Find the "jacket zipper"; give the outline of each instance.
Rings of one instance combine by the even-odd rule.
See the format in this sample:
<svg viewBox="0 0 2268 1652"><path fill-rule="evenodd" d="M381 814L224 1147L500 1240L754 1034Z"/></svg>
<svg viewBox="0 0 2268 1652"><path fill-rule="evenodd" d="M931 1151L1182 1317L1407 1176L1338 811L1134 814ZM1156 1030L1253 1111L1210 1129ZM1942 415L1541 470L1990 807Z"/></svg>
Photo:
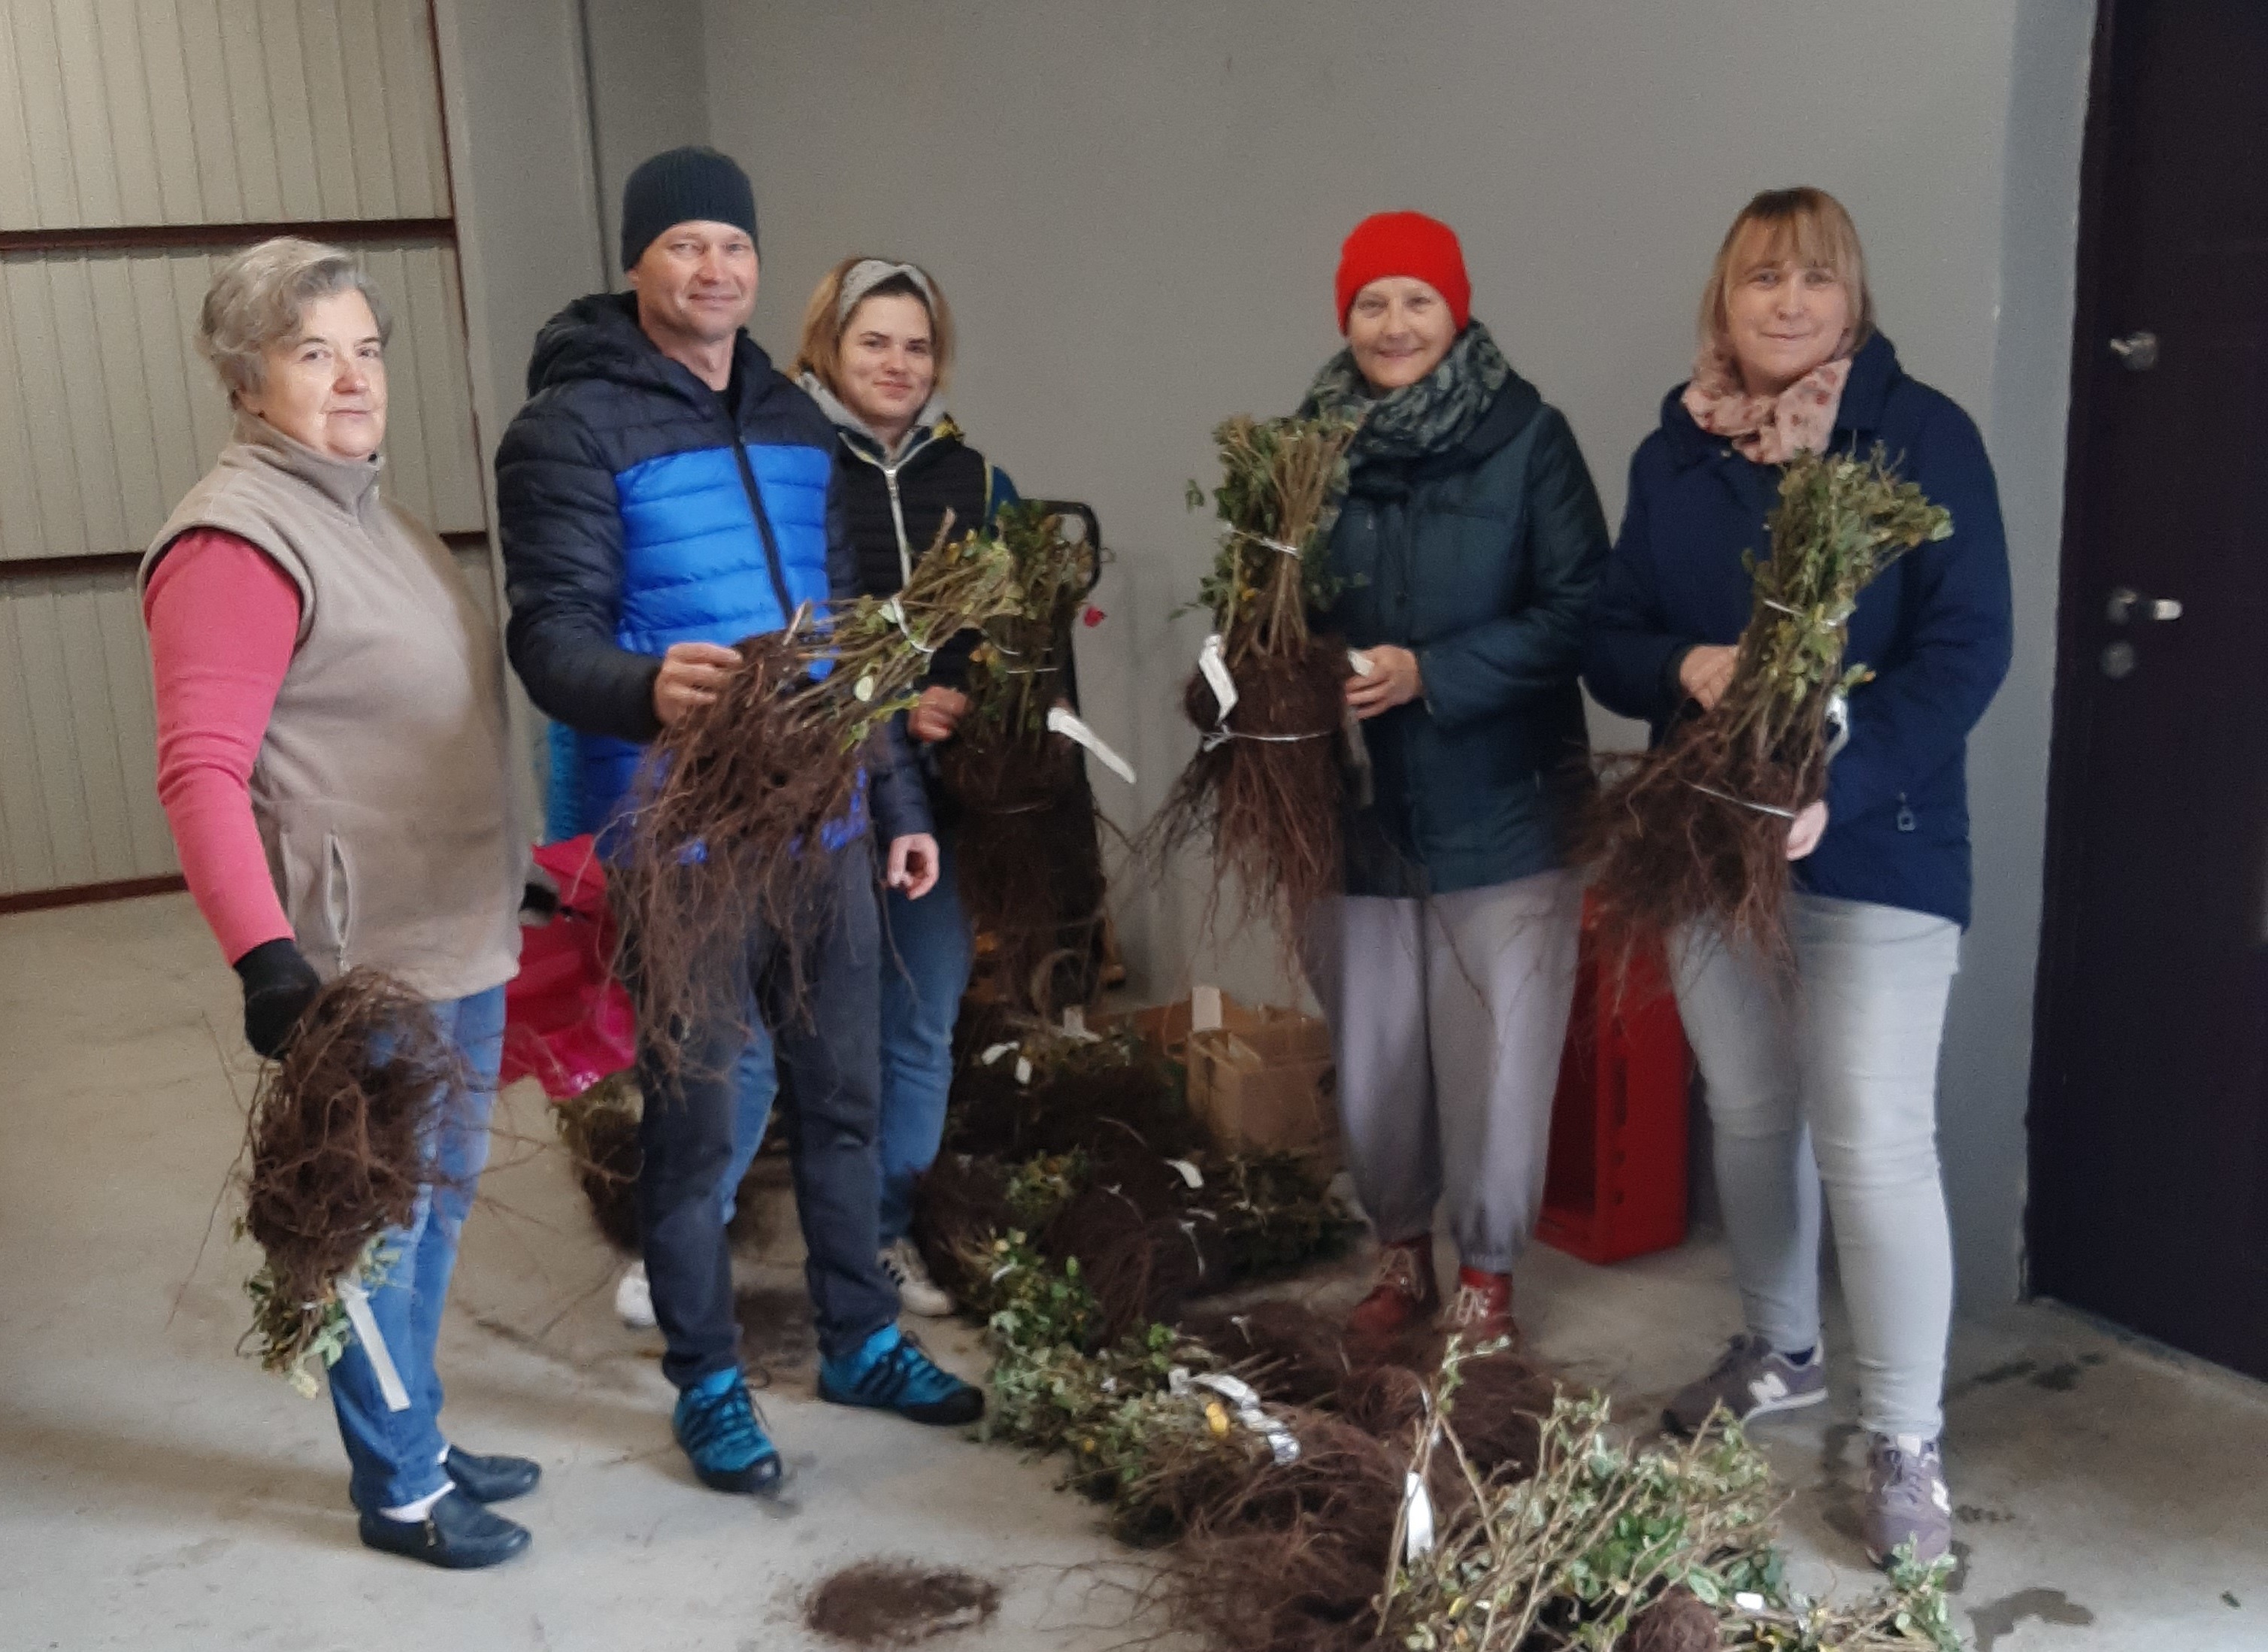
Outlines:
<svg viewBox="0 0 2268 1652"><path fill-rule="evenodd" d="M793 622L795 611L774 531L736 421L727 420L736 465L760 535L765 554L767 572L781 616L780 623L783 630Z"/></svg>
<svg viewBox="0 0 2268 1652"><path fill-rule="evenodd" d="M880 469L885 478L901 562L902 586L910 583L912 557L897 479L899 470L926 446L933 431L924 430L918 441L892 462L876 458L846 439L843 445L853 454Z"/></svg>
<svg viewBox="0 0 2268 1652"><path fill-rule="evenodd" d="M897 478L898 464L887 464L883 468L901 561L902 588L911 582L911 558Z"/></svg>
<svg viewBox="0 0 2268 1652"><path fill-rule="evenodd" d="M1898 795L1898 810L1896 818L1896 830L1904 833L1911 833L1917 830L1917 820L1909 805L1907 794L1903 791Z"/></svg>

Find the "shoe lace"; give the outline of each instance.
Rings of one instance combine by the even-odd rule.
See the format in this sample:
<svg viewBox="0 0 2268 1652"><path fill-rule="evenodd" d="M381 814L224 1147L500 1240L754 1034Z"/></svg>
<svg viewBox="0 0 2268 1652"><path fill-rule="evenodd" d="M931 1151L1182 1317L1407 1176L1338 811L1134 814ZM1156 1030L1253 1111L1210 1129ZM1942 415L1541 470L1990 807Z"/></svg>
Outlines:
<svg viewBox="0 0 2268 1652"><path fill-rule="evenodd" d="M1414 1299L1425 1295L1419 1274L1418 1259L1410 1247L1393 1244L1381 1250L1373 1279L1373 1289L1387 1288Z"/></svg>
<svg viewBox="0 0 2268 1652"><path fill-rule="evenodd" d="M917 1403L932 1401L961 1386L960 1381L936 1365L911 1335L902 1332L899 1343L876 1362L860 1384L888 1405L911 1399Z"/></svg>
<svg viewBox="0 0 2268 1652"><path fill-rule="evenodd" d="M696 1453L752 1459L770 1449L768 1432L745 1385L737 1383L719 1394L703 1398L689 1409L682 1431L688 1449Z"/></svg>
<svg viewBox="0 0 2268 1652"><path fill-rule="evenodd" d="M932 1286L933 1282L919 1250L910 1239L902 1239L890 1245L884 1253L883 1266L897 1285Z"/></svg>
<svg viewBox="0 0 2268 1652"><path fill-rule="evenodd" d="M1882 1441L1876 1444L1877 1496L1885 1508L1900 1514L1918 1514L1934 1507L1937 1479L1931 1455L1926 1449L1919 1453L1909 1452L1893 1441Z"/></svg>
<svg viewBox="0 0 2268 1652"><path fill-rule="evenodd" d="M1449 1310L1448 1322L1454 1327L1469 1327L1491 1316L1494 1309L1490 1293L1483 1288L1466 1284L1461 1284Z"/></svg>

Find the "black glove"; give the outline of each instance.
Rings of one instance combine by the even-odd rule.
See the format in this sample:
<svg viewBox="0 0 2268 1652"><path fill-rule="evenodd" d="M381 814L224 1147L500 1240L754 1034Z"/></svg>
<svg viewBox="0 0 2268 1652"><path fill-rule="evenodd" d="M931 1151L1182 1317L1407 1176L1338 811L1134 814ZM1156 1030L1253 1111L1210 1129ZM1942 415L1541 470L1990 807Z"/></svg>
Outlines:
<svg viewBox="0 0 2268 1652"><path fill-rule="evenodd" d="M320 990L321 981L291 939L277 939L258 945L238 960L233 966L242 983L244 997L244 1026L247 1041L261 1057L278 1059L304 1013Z"/></svg>

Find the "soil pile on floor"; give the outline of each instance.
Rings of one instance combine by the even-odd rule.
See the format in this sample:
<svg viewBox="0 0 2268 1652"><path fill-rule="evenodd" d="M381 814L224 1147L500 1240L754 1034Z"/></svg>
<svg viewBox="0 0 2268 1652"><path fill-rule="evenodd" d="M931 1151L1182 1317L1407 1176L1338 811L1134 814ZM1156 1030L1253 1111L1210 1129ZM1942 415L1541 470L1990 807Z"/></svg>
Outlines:
<svg viewBox="0 0 2268 1652"><path fill-rule="evenodd" d="M829 1575L809 1597L804 1614L805 1626L823 1637L860 1648L902 1648L984 1624L997 1614L1000 1596L996 1585L962 1571L926 1567L904 1560L868 1560Z"/></svg>

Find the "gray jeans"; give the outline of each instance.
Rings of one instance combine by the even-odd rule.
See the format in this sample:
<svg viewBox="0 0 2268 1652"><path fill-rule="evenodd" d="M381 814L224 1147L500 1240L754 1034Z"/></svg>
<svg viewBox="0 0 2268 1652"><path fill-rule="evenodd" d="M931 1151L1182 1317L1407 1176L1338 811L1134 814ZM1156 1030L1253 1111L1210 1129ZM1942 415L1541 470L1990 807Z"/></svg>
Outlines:
<svg viewBox="0 0 2268 1652"><path fill-rule="evenodd" d="M1891 907L1797 894L1789 909L1796 964L1793 978L1712 935L1687 933L1671 949L1678 1007L1705 1082L1719 1193L1749 1332L1786 1352L1818 1342L1822 1184L1831 1215L1859 1372L1861 1426L1877 1433L1939 1435L1952 1292L1950 1240L1935 1135L1936 1071L1949 988L1958 964L1959 929L1948 919Z"/></svg>
<svg viewBox="0 0 2268 1652"><path fill-rule="evenodd" d="M1505 1273L1532 1235L1542 1201L1554 1090L1574 990L1581 891L1575 875L1557 871L1425 900L1337 896L1318 912L1303 949L1310 979L1333 1029L1338 1103L1348 1165L1363 1207L1382 1242L1398 1242L1430 1234L1436 1206L1444 1202L1464 1266Z"/></svg>

